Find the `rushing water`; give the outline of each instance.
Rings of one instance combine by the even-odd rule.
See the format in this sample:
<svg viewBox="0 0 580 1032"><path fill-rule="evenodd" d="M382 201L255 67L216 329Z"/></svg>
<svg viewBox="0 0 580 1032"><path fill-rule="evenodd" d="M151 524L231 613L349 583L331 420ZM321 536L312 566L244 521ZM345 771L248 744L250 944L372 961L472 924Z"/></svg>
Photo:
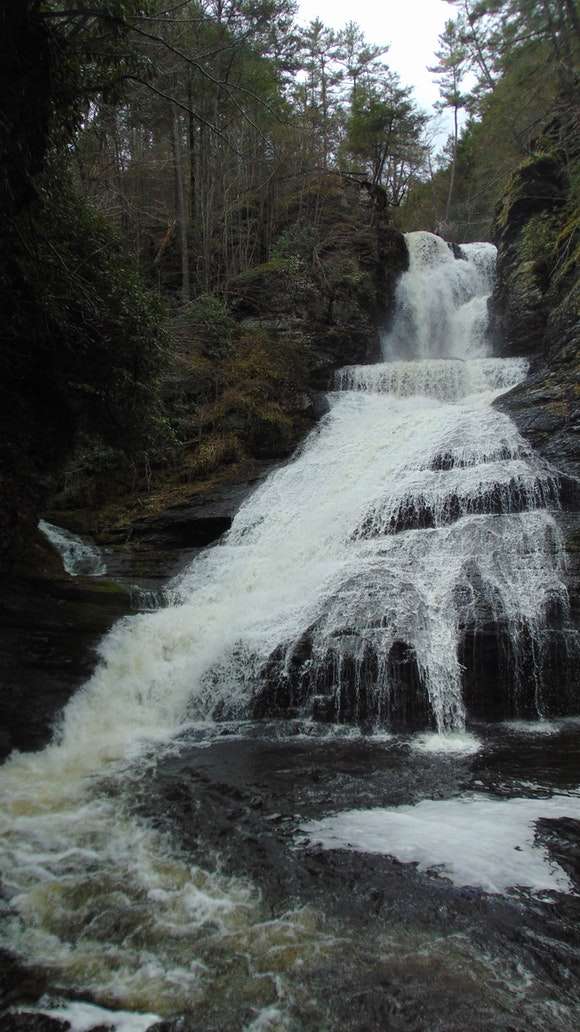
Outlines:
<svg viewBox="0 0 580 1032"><path fill-rule="evenodd" d="M39 528L42 532L61 555L66 572L73 576L103 576L106 572L106 565L98 548L92 543L68 530L56 526L42 519L39 523Z"/></svg>
<svg viewBox="0 0 580 1032"><path fill-rule="evenodd" d="M213 720L244 717L256 696L281 693L309 717L323 695L336 719L371 717L375 726L387 726L405 686L393 657L402 646L411 651L428 712L447 750L467 746L459 648L462 630L485 618L502 622L511 643L514 679L531 665L538 716L542 711L546 624L555 607L566 622L567 602L560 537L550 509L558 507L558 485L551 471L531 452L508 417L492 408L493 399L526 376L526 362L489 357L485 345L486 301L493 278L494 249L488 244L466 246L461 260L438 238L421 232L407 236L411 266L400 282L396 320L384 344L384 363L344 369L338 374L329 412L292 463L271 475L240 511L224 541L201 556L171 585L168 607L122 620L101 644L101 665L65 710L53 743L40 754L12 757L2 772L2 869L6 897L3 939L23 956L51 967L59 986L87 991L107 1006L160 1014L202 1009L215 995L250 1000L263 1028L284 1028L285 979L314 967L337 948L335 938L311 909L290 909L272 916L251 883L193 865L163 833L134 818L130 798L150 769L144 758L166 748L174 735Z"/></svg>

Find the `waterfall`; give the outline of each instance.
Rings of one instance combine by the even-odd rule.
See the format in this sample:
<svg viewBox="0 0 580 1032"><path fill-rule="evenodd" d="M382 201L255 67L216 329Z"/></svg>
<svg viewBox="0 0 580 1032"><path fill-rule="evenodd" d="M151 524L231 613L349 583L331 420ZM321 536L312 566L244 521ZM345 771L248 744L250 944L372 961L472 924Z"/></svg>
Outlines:
<svg viewBox="0 0 580 1032"><path fill-rule="evenodd" d="M514 682L519 672L530 673L530 652L539 713L541 709L545 632L549 612L567 613L560 534L550 511L558 507L558 485L552 472L530 449L507 416L491 407L494 397L524 379L526 360L490 357L481 327L493 278L494 248L489 244L463 245L458 258L443 240L425 232L407 234L410 263L398 286L395 321L383 344L385 362L340 370L328 413L291 463L272 474L242 507L226 537L191 564L171 588L169 607L120 622L100 647L102 661L91 681L66 709L58 736L63 748L72 742L90 766L102 753L123 756L138 738L170 736L181 721L250 714L271 705L313 712L322 704L334 718L385 721L409 710L412 695L441 732L465 725L460 644L465 628L492 621L501 623L509 640Z"/></svg>
<svg viewBox="0 0 580 1032"><path fill-rule="evenodd" d="M521 438L510 418L491 407L494 398L526 376L524 360L492 358L485 343L486 304L492 281L494 250L489 244L463 246L458 258L441 239L425 232L407 235L410 263L398 286L396 319L384 341L384 363L341 370L330 398L330 410L291 463L273 473L242 507L225 539L195 560L170 588L170 606L124 618L100 645L100 666L66 708L52 744L41 754L13 757L3 770L2 863L10 910L10 943L25 955L55 965L64 984L76 985L79 977L109 1000L166 1013L212 990L208 966L191 958L212 955L207 930L218 928L239 953L240 980L258 940L251 928L262 926L261 950L296 933L296 917L267 922L257 897L243 884L196 869L172 854L161 833L138 826L124 805L122 788L106 791L114 776L119 787L131 783L125 764L194 721L281 711L384 723L419 716L443 733L465 726L461 644L467 629L500 624L509 643L512 682L531 677L538 712L542 712L547 623L556 610L565 623L567 607L561 540L551 511L559 504L557 479Z"/></svg>
<svg viewBox="0 0 580 1032"><path fill-rule="evenodd" d="M67 530L56 526L44 520L39 520L39 529L51 543L61 556L65 571L72 576L103 576L106 572L106 566L99 550L94 544Z"/></svg>

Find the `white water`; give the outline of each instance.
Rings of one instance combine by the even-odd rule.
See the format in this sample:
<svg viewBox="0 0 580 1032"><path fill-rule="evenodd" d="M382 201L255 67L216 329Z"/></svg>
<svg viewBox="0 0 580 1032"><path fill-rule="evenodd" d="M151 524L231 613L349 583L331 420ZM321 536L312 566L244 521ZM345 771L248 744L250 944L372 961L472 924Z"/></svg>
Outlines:
<svg viewBox="0 0 580 1032"><path fill-rule="evenodd" d="M503 893L516 887L528 888L537 893L549 891L571 892L574 888L567 874L536 838L535 825L540 818L580 818L580 798L577 794L555 795L550 798L516 798L500 800L474 794L446 800L423 800L417 804L384 809L346 811L305 825L302 830L312 843L328 849L347 849L393 856L403 862L417 863L420 870L437 872L452 880L455 885L479 887L490 893Z"/></svg>
<svg viewBox="0 0 580 1032"><path fill-rule="evenodd" d="M94 544L63 528L58 527L42 519L39 523L39 528L59 553L62 557L64 569L72 576L103 576L106 572L106 566L99 550Z"/></svg>
<svg viewBox="0 0 580 1032"><path fill-rule="evenodd" d="M492 290L495 271L495 248L490 244L481 243L461 245L465 260L456 260L448 245L440 238L428 233L407 234L411 260L410 273L401 280L397 295L397 319L393 332L384 340L384 354L386 359L479 358L485 350L485 334L487 326L487 299Z"/></svg>
<svg viewBox="0 0 580 1032"><path fill-rule="evenodd" d="M558 530L546 507L557 503L554 477L531 453L508 418L491 407L492 398L525 376L525 363L486 357L482 331L493 254L489 245L470 245L462 262L430 234L410 234L411 265L399 288L399 314L384 349L397 362L340 373L330 412L293 462L272 475L242 508L224 542L196 560L173 587L173 606L122 620L101 645L101 663L91 680L67 707L54 743L38 755L14 756L3 769L0 861L11 911L4 935L25 957L54 966L63 984L89 987L104 1004L163 1014L195 1005L216 989L220 950L229 953L229 983L265 1011L278 1005L280 972L301 964L329 947L311 915L303 912L269 920L251 886L190 866L159 833L138 824L125 807L123 791L131 792L126 764L152 743L166 742L188 721L244 714L265 670L276 671L282 685L297 675L307 716L312 695L329 690L337 717L356 710L361 698L378 723L388 718L395 685L388 658L393 644L402 642L413 650L421 683L438 730L461 735L465 720L458 646L462 625L478 622L481 608L507 625L516 654L531 640L534 645L538 700L541 705L542 645L547 609L556 599L564 612L567 603Z"/></svg>

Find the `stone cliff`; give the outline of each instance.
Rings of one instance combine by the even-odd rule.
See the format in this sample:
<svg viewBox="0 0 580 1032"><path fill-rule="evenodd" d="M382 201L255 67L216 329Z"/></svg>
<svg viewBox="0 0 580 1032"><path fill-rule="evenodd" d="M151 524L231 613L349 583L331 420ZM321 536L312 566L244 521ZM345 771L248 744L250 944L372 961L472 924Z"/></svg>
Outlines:
<svg viewBox="0 0 580 1032"><path fill-rule="evenodd" d="M560 475L562 511L559 517L570 561L568 574L572 609L577 620L580 615L580 283L580 141L578 109L567 107L562 109L537 142L537 151L514 173L496 218L495 232L498 249L497 285L492 302L492 321L498 354L530 356L530 372L525 382L497 400L496 405L511 416L521 432Z"/></svg>

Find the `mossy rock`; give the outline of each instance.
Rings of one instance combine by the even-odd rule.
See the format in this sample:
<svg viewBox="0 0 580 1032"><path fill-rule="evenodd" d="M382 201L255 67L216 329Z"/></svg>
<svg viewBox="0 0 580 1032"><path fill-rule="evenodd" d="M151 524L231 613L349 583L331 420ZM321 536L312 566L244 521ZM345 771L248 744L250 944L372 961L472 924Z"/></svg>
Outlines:
<svg viewBox="0 0 580 1032"><path fill-rule="evenodd" d="M495 235L511 237L520 231L522 227L534 214L549 211L559 207L566 201L566 176L559 161L554 157L542 154L532 156L523 163L510 179L504 198L496 214L495 225Z"/></svg>

